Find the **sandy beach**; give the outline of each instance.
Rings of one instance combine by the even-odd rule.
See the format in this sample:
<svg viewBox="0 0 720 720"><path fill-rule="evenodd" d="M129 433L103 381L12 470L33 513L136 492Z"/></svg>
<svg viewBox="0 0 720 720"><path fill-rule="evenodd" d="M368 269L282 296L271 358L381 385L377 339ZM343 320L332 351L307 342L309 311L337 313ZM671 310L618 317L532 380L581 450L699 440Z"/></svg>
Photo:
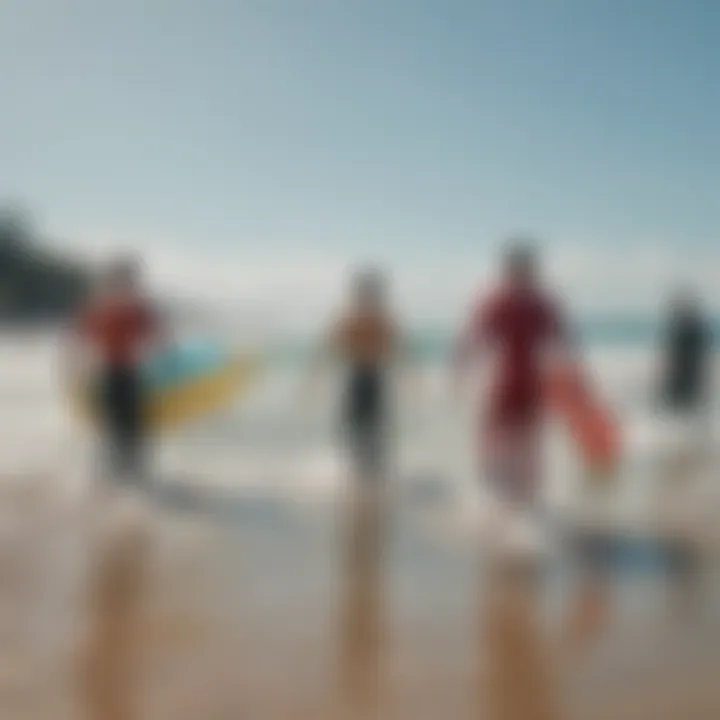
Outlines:
<svg viewBox="0 0 720 720"><path fill-rule="evenodd" d="M710 591L699 593L692 611L661 601L658 589L647 604L648 590L619 592L610 617L589 646L571 655L561 649L559 626L569 593L491 581L472 546L445 546L402 515L402 511L371 500L307 505L252 493L222 499L229 512L221 517L191 493L155 497L65 495L44 478L3 486L0 627L2 642L1 716L14 720L149 719L302 718L382 717L387 718L607 719L711 718L720 710L716 679L720 619Z"/></svg>

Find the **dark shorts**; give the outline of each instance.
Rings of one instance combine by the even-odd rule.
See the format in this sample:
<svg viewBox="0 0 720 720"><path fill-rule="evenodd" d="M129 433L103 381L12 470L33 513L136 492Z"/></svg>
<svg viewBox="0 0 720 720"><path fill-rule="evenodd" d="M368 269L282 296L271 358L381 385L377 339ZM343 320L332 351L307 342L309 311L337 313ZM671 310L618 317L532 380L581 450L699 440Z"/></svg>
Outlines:
<svg viewBox="0 0 720 720"><path fill-rule="evenodd" d="M131 366L110 367L101 378L99 390L100 415L104 437L107 447L111 470L124 475L140 475L143 469L143 458L147 431L146 416L145 391L139 370Z"/></svg>
<svg viewBox="0 0 720 720"><path fill-rule="evenodd" d="M385 471L385 446L387 433L385 389L382 374L378 367L354 367L348 380L344 402L343 419L344 433L354 474L368 481L377 480Z"/></svg>

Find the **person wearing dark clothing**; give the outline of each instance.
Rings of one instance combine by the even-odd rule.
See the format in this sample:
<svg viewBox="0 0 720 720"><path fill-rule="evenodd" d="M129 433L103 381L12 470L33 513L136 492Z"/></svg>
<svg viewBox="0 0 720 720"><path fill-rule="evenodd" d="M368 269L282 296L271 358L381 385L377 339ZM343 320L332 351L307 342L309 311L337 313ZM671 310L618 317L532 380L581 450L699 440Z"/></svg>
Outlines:
<svg viewBox="0 0 720 720"><path fill-rule="evenodd" d="M160 336L159 322L149 302L143 297L139 287L139 269L133 261L123 260L113 264L99 294L82 309L74 325L77 340L96 358L98 366L96 391L97 415L108 451L108 456L111 473L137 479L144 474L147 434L146 418L147 413L141 368L141 362L148 345L158 340Z"/></svg>
<svg viewBox="0 0 720 720"><path fill-rule="evenodd" d="M114 473L128 477L137 477L142 475L146 433L145 422L145 395L141 376L137 369L127 366L108 367L99 384L99 404L100 414L107 433L110 465Z"/></svg>
<svg viewBox="0 0 720 720"><path fill-rule="evenodd" d="M708 413L709 408L712 332L697 300L688 294L681 294L674 299L668 319L662 352L663 367L657 397L661 417L672 432L668 439L671 449L661 471L661 476L668 480L687 479L702 470L709 445L710 419Z"/></svg>
<svg viewBox="0 0 720 720"><path fill-rule="evenodd" d="M696 413L701 410L708 392L709 353L712 341L710 329L698 305L692 298L683 296L675 301L668 324L665 345L665 367L661 390L661 401L665 408L673 413Z"/></svg>
<svg viewBox="0 0 720 720"><path fill-rule="evenodd" d="M343 363L346 375L342 401L341 428L345 445L349 453L352 473L364 482L377 480L386 470L389 423L389 395L388 372L398 349L398 331L385 305L384 280L375 270L367 270L356 275L353 282L351 306L331 328L327 349Z"/></svg>
<svg viewBox="0 0 720 720"><path fill-rule="evenodd" d="M384 421L386 413L386 390L382 369L371 365L357 365L349 369L344 402L344 416L343 423L358 474L367 477L377 477L382 470Z"/></svg>

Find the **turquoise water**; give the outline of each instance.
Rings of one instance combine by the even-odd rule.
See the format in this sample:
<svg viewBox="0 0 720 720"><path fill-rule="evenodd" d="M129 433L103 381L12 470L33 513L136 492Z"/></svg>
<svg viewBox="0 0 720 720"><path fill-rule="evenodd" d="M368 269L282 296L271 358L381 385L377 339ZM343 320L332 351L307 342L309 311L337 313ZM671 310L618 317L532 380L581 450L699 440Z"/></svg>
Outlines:
<svg viewBox="0 0 720 720"><path fill-rule="evenodd" d="M574 332L581 345L590 348L624 348L651 347L659 343L661 338L661 328L659 323L643 317L599 317L597 318L586 318L574 324ZM457 329L427 329L410 331L409 336L409 344L412 357L418 362L440 362L449 358L458 333ZM272 359L280 363L292 363L307 359L312 349L308 342L276 342L270 353ZM713 326L715 337L720 337L720 321L714 321Z"/></svg>
<svg viewBox="0 0 720 720"><path fill-rule="evenodd" d="M660 341L661 334L659 325L642 319L630 320L597 319L574 324L574 333L581 345L591 347L639 347L650 346ZM412 355L420 359L435 360L446 359L450 354L458 333L443 331L417 332L410 337Z"/></svg>
<svg viewBox="0 0 720 720"><path fill-rule="evenodd" d="M149 384L156 389L184 383L199 376L215 372L227 362L227 352L220 343L209 340L197 340L192 343L186 343L152 360L146 368ZM581 346L590 349L619 349L650 348L659 346L662 332L659 323L643 317L626 317L619 318L608 317L586 318L575 324L574 331ZM410 359L419 364L440 364L448 361L458 333L451 329L412 330L409 334ZM315 349L311 342L305 340L281 341L260 349L267 362L274 366L297 367L309 362ZM715 338L720 337L720 319L712 322Z"/></svg>

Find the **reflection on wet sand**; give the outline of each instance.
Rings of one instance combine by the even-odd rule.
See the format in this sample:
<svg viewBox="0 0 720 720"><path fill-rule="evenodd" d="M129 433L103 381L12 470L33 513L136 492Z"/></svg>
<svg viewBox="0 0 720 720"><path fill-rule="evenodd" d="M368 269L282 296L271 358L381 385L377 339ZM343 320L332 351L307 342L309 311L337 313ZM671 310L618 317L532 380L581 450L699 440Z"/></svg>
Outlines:
<svg viewBox="0 0 720 720"><path fill-rule="evenodd" d="M496 562L480 580L481 586L478 597L480 632L478 636L478 665L480 670L479 695L477 699L477 717L492 720L556 720L560 717L556 687L553 675L555 667L540 626L538 578L534 567L522 559L505 558Z"/></svg>
<svg viewBox="0 0 720 720"><path fill-rule="evenodd" d="M358 492L351 500L344 523L344 542L341 547L343 558L339 637L339 665L341 700L350 709L376 710L380 699L380 683L385 619L383 563L385 536L383 499L379 493L366 489Z"/></svg>
<svg viewBox="0 0 720 720"><path fill-rule="evenodd" d="M430 539L420 541L399 518L389 525L387 508L379 495L357 495L342 520L339 545L328 508L302 509L297 503L279 501L271 513L253 499L224 526L204 512L197 522L162 510L145 501L127 504L119 500L61 513L52 498L0 503L0 619L4 668L0 690L0 717L10 720L163 720L230 719L234 717L340 719L346 716L419 720L483 718L490 720L658 719L657 708L672 707L676 717L691 717L682 708L701 706L707 718L720 701L710 669L717 666L718 652L712 637L712 587L696 587L706 613L679 613L672 624L653 614L643 595L639 607L609 595L618 583L603 576L582 576L559 601L561 625L547 619L544 604L553 577L530 574L527 565L490 567L459 557L457 549L441 549ZM569 654L555 655L565 622L581 628ZM339 572L338 616L330 617L333 567ZM72 513L103 530L85 534ZM388 564L392 528L392 573ZM392 625L388 607L392 583Z"/></svg>
<svg viewBox="0 0 720 720"><path fill-rule="evenodd" d="M89 718L93 720L130 720L137 715L132 705L139 664L138 652L141 646L140 627L140 612L149 546L149 529L139 517L131 515L127 512L114 514L112 523L97 540L94 550L89 581L89 626L88 644L83 668L84 688Z"/></svg>
<svg viewBox="0 0 720 720"><path fill-rule="evenodd" d="M611 608L609 581L605 574L594 572L582 575L570 598L565 621L561 629L560 648L563 658L571 662L584 655L601 636L608 620Z"/></svg>

